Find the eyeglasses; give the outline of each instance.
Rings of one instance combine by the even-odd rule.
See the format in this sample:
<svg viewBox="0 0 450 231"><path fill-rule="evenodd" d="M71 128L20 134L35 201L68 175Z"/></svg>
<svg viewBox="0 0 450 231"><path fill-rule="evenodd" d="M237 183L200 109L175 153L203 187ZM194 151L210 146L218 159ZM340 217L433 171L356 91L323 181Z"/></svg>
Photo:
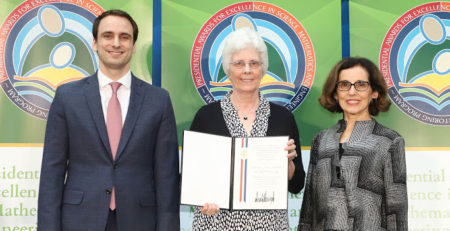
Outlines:
<svg viewBox="0 0 450 231"><path fill-rule="evenodd" d="M354 86L356 91L365 91L369 89L370 83L367 81L359 80L354 83L350 83L352 82L346 80L342 80L337 82L336 85L337 90L342 91L348 91L350 90L352 86Z"/></svg>
<svg viewBox="0 0 450 231"><path fill-rule="evenodd" d="M242 69L246 67L246 65L248 65L250 69L255 69L259 68L262 64L263 63L258 61L252 60L247 63L241 60L238 61L229 63L235 68L238 69Z"/></svg>

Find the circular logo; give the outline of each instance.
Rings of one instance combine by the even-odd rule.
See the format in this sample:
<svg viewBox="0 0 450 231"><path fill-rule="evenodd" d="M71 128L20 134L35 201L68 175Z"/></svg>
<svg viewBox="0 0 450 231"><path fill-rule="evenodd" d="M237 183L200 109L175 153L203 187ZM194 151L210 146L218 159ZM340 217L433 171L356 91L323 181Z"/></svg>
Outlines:
<svg viewBox="0 0 450 231"><path fill-rule="evenodd" d="M67 1L52 1L52 3L43 3L49 1L42 1L28 0L21 4L8 15L0 29L0 83L5 93L14 104L28 114L41 119L46 119L57 87L61 84L80 79L93 74L97 68L97 58L91 47L93 39L91 31L93 22L97 16L103 12L102 8L90 0L78 1L71 3L64 3Z"/></svg>
<svg viewBox="0 0 450 231"><path fill-rule="evenodd" d="M389 96L399 109L414 119L428 124L446 126L450 125L450 19L450 2L433 2L418 6L408 11L395 21L387 33L382 44L379 57L379 64L389 89Z"/></svg>
<svg viewBox="0 0 450 231"><path fill-rule="evenodd" d="M213 15L201 28L194 42L191 54L191 72L193 80L199 94L207 104L224 97L232 88L231 82L222 69L222 52L226 36L240 27L250 27L259 33L267 45L269 58L269 67L260 84L260 93L270 101L284 106L293 112L303 101L312 87L315 71L315 56L312 43L305 29L296 18L286 11L274 5L263 2L242 2L225 7Z"/></svg>

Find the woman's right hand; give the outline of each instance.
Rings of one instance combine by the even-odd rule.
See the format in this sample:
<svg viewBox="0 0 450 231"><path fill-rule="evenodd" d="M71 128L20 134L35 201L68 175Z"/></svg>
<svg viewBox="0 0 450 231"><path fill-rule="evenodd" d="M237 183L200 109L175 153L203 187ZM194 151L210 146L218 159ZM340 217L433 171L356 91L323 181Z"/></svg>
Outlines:
<svg viewBox="0 0 450 231"><path fill-rule="evenodd" d="M220 210L217 204L211 203L205 203L203 207L202 207L200 211L202 211L200 212L206 215L212 215L216 214L220 212Z"/></svg>

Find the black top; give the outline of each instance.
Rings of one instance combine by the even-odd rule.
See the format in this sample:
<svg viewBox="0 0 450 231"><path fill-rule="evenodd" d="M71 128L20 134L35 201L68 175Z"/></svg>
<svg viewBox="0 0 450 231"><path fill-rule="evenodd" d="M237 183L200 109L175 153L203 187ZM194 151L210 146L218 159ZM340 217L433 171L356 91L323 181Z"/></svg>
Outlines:
<svg viewBox="0 0 450 231"><path fill-rule="evenodd" d="M267 136L279 136L288 135L290 139L294 139L298 156L293 160L295 167L294 175L288 185L288 190L292 193L296 194L300 192L304 185L305 178L305 174L302 162L301 155L299 135L298 129L294 117L290 111L283 107L270 102L270 114L268 123ZM212 134L226 136L231 136L226 124L222 111L220 101L217 101L210 104L206 105L199 109L193 121L192 122L190 130Z"/></svg>

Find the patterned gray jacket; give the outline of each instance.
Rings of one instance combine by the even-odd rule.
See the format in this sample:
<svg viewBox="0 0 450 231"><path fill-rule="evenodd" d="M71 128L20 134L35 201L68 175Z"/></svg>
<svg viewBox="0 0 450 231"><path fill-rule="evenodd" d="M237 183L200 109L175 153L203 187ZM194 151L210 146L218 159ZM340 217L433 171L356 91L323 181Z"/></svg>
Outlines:
<svg viewBox="0 0 450 231"><path fill-rule="evenodd" d="M311 154L298 229L302 231L307 230L395 230L399 231L408 229L407 214L408 209L406 179L406 165L404 147L404 139L396 132L383 126L372 119L372 120L356 122L349 141L341 145L341 153L339 149L339 139L346 126L345 120L340 120L337 125L322 131L314 138L311 150Z"/></svg>

